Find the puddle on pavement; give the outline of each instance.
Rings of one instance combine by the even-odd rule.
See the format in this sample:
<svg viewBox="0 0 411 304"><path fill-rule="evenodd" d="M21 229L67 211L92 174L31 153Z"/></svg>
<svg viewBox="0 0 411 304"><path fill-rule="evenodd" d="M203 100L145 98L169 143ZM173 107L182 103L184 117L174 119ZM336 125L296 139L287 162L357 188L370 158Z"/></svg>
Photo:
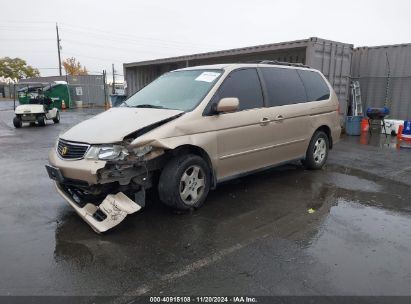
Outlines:
<svg viewBox="0 0 411 304"><path fill-rule="evenodd" d="M315 258L322 267L326 267L333 285L338 287L338 292L342 294L373 295L411 295L409 287L411 279L411 218L410 214L401 213L371 206L366 206L360 201L351 201L341 197L331 209L307 250L308 254Z"/></svg>

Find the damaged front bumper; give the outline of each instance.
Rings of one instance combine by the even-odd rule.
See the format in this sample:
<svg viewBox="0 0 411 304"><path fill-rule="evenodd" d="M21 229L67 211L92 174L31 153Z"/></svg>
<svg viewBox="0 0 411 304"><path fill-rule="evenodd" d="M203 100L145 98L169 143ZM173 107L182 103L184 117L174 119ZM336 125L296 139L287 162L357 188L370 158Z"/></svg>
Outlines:
<svg viewBox="0 0 411 304"><path fill-rule="evenodd" d="M111 194L107 195L100 205L97 206L91 203L86 203L84 207L80 207L66 191L60 186L58 182L54 182L58 192L78 214L81 218L91 226L94 231L101 233L106 231L116 226L124 220L127 215L134 213L140 210L141 206L127 197L123 192L119 192L115 195Z"/></svg>
<svg viewBox="0 0 411 304"><path fill-rule="evenodd" d="M99 233L109 230L123 221L127 215L138 211L145 205L145 190L151 187L154 171L158 170L164 162L163 150L150 148L142 155L133 152L127 159L111 160L87 159L73 160L64 160L58 156L55 148L50 152L49 163L46 167L49 177L54 180L58 192L95 231Z"/></svg>
<svg viewBox="0 0 411 304"><path fill-rule="evenodd" d="M121 223L127 215L134 213L140 210L145 203L144 198L140 196L141 202L132 200L122 192L117 192L117 194L107 194L100 204L98 205L94 202L81 202L81 204L74 198L73 194L64 185L67 181L63 176L59 169L48 165L45 165L50 178L54 180L56 188L58 192L78 214L79 216L91 226L94 231L101 233L106 231ZM139 196L136 195L137 200Z"/></svg>

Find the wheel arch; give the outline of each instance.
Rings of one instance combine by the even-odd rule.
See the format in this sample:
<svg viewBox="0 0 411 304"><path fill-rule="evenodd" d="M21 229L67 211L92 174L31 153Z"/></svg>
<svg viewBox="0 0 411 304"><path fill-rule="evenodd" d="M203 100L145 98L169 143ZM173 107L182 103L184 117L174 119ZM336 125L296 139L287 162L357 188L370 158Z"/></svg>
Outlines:
<svg viewBox="0 0 411 304"><path fill-rule="evenodd" d="M327 136L329 140L329 148L332 149L333 147L333 141L331 133L331 130L329 126L325 125L322 125L318 127L313 134L313 135L318 131L323 131Z"/></svg>
<svg viewBox="0 0 411 304"><path fill-rule="evenodd" d="M211 179L211 183L210 187L211 189L215 189L217 183L216 176L211 160L208 154L203 148L193 145L188 144L184 144L184 145L179 146L169 151L170 152L172 156L176 156L184 154L192 154L197 155L203 158L207 163L210 169Z"/></svg>

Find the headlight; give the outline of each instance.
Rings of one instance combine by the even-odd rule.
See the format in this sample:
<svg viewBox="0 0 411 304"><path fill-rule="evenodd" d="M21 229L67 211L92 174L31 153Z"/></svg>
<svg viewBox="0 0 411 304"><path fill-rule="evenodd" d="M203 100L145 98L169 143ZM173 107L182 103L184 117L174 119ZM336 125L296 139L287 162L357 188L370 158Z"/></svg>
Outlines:
<svg viewBox="0 0 411 304"><path fill-rule="evenodd" d="M105 160L121 160L125 158L128 154L128 152L123 146L117 145L113 145L111 146L91 146L86 155L85 158L89 159L93 159L98 160L96 159Z"/></svg>

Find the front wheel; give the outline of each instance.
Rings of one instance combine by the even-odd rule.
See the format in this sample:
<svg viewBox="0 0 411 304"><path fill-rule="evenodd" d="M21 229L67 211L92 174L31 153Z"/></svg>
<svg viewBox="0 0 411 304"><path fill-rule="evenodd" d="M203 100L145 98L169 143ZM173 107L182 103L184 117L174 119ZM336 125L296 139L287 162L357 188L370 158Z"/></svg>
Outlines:
<svg viewBox="0 0 411 304"><path fill-rule="evenodd" d="M57 124L58 123L60 122L60 115L58 111L57 111L56 115L53 119L53 122Z"/></svg>
<svg viewBox="0 0 411 304"><path fill-rule="evenodd" d="M13 124L15 127L16 128L21 128L22 126L22 120L17 116L13 118Z"/></svg>
<svg viewBox="0 0 411 304"><path fill-rule="evenodd" d="M191 208L199 208L204 202L208 194L210 187L210 170L208 165L204 159L196 155L190 154L186 155L182 155L170 160L163 169L159 180L158 189L160 200L165 204L171 207L182 210L187 210Z"/></svg>
<svg viewBox="0 0 411 304"><path fill-rule="evenodd" d="M310 142L309 146L307 150L305 159L304 159L303 163L308 169L315 170L321 169L324 165L328 157L329 147L329 139L326 133L322 131L317 131L313 136Z"/></svg>
<svg viewBox="0 0 411 304"><path fill-rule="evenodd" d="M37 122L39 126L45 126L46 124L46 117L43 115L37 117Z"/></svg>

